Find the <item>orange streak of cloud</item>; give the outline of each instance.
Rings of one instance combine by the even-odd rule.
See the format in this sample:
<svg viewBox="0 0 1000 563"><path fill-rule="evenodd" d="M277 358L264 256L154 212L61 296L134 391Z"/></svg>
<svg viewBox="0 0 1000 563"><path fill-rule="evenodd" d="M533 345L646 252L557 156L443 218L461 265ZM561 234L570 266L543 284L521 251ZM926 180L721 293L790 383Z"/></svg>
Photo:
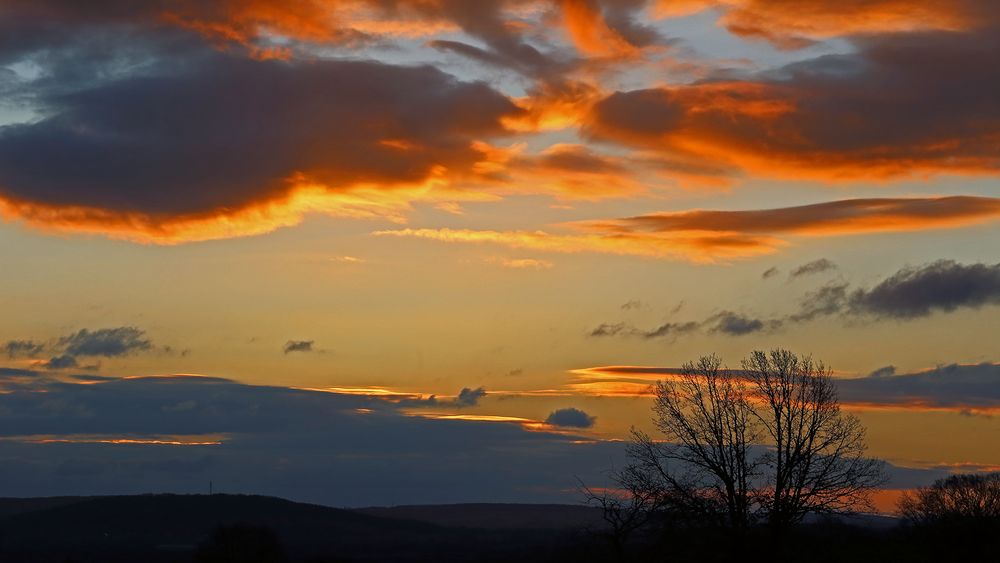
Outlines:
<svg viewBox="0 0 1000 563"><path fill-rule="evenodd" d="M638 49L623 38L620 34L610 27L603 17L597 4L594 0L561 0L561 7L567 29L577 49L586 54L594 56L613 57L635 57L638 53Z"/></svg>
<svg viewBox="0 0 1000 563"><path fill-rule="evenodd" d="M702 263L711 263L720 260L751 257L772 253L787 243L774 238L702 233L661 236L654 234L593 234L567 235L553 234L543 231L497 231L442 228L444 229L404 229L375 231L376 236L406 237L457 243L488 243L505 245L513 248L562 253L577 253L590 252L652 258L685 260Z"/></svg>

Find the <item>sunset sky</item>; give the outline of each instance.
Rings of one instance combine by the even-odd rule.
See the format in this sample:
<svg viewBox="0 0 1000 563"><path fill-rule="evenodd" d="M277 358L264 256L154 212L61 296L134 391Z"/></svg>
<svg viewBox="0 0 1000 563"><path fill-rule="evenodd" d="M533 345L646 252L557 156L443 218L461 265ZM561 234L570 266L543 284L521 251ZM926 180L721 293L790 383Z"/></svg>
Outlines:
<svg viewBox="0 0 1000 563"><path fill-rule="evenodd" d="M0 496L206 490L271 494L337 505L475 501L577 501L576 476L600 485L603 471L621 460L629 427L650 427L649 385L691 359L714 352L734 368L749 351L782 346L826 362L837 374L842 402L867 425L870 453L890 462L893 490L924 484L948 472L1000 468L1000 3L989 0L152 0L0 0Z"/></svg>

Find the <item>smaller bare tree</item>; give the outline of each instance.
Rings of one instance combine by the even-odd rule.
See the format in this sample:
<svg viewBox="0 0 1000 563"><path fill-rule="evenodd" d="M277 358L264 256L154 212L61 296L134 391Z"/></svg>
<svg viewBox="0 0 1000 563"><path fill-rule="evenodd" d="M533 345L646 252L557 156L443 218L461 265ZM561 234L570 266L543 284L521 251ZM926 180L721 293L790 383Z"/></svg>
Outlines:
<svg viewBox="0 0 1000 563"><path fill-rule="evenodd" d="M857 417L841 411L832 371L823 365L785 350L777 349L770 352L756 351L742 362L743 374L754 386L755 416L764 430L770 448L765 462L768 467L768 483L759 493L762 507L772 527L783 528L799 523L806 514L842 513L871 508L870 493L886 480L881 460L866 457L865 430Z"/></svg>
<svg viewBox="0 0 1000 563"><path fill-rule="evenodd" d="M677 377L657 382L653 409L655 414L654 422L668 443L658 444L642 433L635 432L631 454L643 468L654 472L686 510L695 514L725 514L725 524L734 528L745 528L751 525L754 511L752 491L760 460L750 451L759 438L746 381L722 366L720 359L714 355L700 358L696 363L686 363Z"/></svg>
<svg viewBox="0 0 1000 563"><path fill-rule="evenodd" d="M954 523L991 522L1000 524L1000 473L954 475L935 481L931 486L919 488L902 496L898 504L899 513L905 521L917 525L932 525Z"/></svg>
<svg viewBox="0 0 1000 563"><path fill-rule="evenodd" d="M652 474L644 471L634 465L629 465L619 471L612 470L610 474L614 488L596 490L588 487L581 481L580 487L586 502L601 509L603 519L609 528L603 534L611 545L619 562L627 560L627 544L630 537L636 532L645 527L665 509L668 504L665 490Z"/></svg>

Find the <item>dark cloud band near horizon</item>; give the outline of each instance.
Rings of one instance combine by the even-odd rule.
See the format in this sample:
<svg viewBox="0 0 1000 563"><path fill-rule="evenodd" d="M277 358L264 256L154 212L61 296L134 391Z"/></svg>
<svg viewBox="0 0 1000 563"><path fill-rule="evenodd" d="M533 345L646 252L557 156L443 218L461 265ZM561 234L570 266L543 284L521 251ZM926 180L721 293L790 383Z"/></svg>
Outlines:
<svg viewBox="0 0 1000 563"><path fill-rule="evenodd" d="M314 391L274 386L255 386L215 377L173 376L70 382L45 381L0 394L0 495L118 494L199 489L210 479L222 490L268 494L345 506L409 503L474 502L566 502L577 497L577 477L598 483L610 460L624 460L624 443L581 438L577 433L593 425L596 419L577 408L556 409L548 418L549 431L527 430L518 422L431 418L403 414L406 404L377 396ZM938 474L917 470L898 470L897 484L927 483ZM388 478L402 469L408 477L403 484Z"/></svg>

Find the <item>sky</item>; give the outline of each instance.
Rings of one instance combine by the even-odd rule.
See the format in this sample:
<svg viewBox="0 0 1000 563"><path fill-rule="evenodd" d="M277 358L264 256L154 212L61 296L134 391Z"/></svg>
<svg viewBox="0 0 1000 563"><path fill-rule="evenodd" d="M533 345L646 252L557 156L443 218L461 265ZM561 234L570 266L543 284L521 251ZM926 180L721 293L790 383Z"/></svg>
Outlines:
<svg viewBox="0 0 1000 563"><path fill-rule="evenodd" d="M156 0L152 2L0 0L0 496L205 491L261 493L340 506L475 501L578 502L578 478L599 486L622 457L630 427L650 428L650 384L689 361L714 352L733 368L752 350L784 347L822 361L834 370L843 406L866 424L869 452L890 464L889 489L905 489L953 472L1000 468L1000 64L1000 7L990 0L480 0Z"/></svg>

